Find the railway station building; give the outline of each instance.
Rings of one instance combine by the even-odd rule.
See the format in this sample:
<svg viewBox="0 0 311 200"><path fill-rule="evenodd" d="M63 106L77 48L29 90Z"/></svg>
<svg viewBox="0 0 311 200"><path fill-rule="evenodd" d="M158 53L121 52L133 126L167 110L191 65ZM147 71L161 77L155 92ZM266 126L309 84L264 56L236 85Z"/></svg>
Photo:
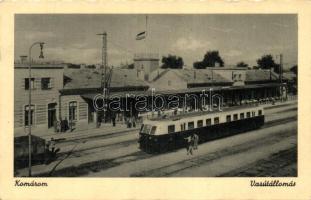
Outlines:
<svg viewBox="0 0 311 200"><path fill-rule="evenodd" d="M223 99L223 106L228 106L241 105L248 101L260 101L275 98L286 97L286 83L280 83L278 74L268 70L253 70L245 68L215 67L215 68L195 70L193 69L159 69L159 60L154 56L150 56L150 60L148 57L135 57L134 62L134 69L109 68L107 75L109 96L116 96L120 97L123 111L117 112L105 112L105 119L108 124L114 114L118 123L124 123L128 117L136 117L141 113L133 107L137 100L134 96L127 98L127 93L146 96L149 103L152 99L154 94L161 95L169 101L169 96L173 94L183 97L185 94L200 96L203 90L208 92L212 90L214 94L219 94ZM15 86L14 95L14 121L15 133L20 133L25 134L29 123L31 123L33 129L39 129L43 131L52 130L56 120L57 121L66 119L75 123L75 127L84 126L95 126L103 113L98 111L95 107L93 100L96 95L103 93L101 84L102 78L100 69L96 68L71 68L64 64L48 63L32 64L32 79L28 81L28 64L17 61L14 66L14 82ZM32 106L28 109L28 88L32 87ZM192 107L194 102L190 99L187 103ZM30 121L28 118L29 109L32 114ZM202 102L198 102L199 108ZM124 109L125 106L130 109ZM184 101L183 98L179 101Z"/></svg>

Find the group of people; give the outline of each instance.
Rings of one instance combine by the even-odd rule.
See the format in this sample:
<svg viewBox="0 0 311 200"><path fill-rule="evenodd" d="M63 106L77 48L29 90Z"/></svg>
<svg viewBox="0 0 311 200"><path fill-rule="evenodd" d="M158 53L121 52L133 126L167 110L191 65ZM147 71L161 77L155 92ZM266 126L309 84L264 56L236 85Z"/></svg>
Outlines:
<svg viewBox="0 0 311 200"><path fill-rule="evenodd" d="M65 120L55 120L54 123L54 131L57 133L65 132L70 129L70 131L73 131L74 127L74 123L72 122L68 122L67 118L63 119Z"/></svg>
<svg viewBox="0 0 311 200"><path fill-rule="evenodd" d="M193 154L193 150L197 150L198 148L199 136L197 134L193 133L194 134L191 134L187 137L185 139L187 143L187 147L186 145L187 151L187 155L191 154L191 155Z"/></svg>

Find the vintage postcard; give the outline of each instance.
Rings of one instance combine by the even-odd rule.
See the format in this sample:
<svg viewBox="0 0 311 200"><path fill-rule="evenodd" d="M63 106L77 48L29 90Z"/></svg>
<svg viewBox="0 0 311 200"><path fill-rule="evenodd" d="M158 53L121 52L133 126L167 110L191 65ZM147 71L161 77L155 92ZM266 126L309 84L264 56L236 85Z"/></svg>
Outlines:
<svg viewBox="0 0 311 200"><path fill-rule="evenodd" d="M307 189L310 184L310 111L310 89L308 85L311 77L310 64L311 5L305 1L228 2L213 1L209 2L199 1L166 2L162 1L96 2L85 1L77 2L54 1L30 2L0 2L1 38L1 127L0 153L1 163L0 186L5 190L0 192L0 199L214 199L311 199L311 192Z"/></svg>

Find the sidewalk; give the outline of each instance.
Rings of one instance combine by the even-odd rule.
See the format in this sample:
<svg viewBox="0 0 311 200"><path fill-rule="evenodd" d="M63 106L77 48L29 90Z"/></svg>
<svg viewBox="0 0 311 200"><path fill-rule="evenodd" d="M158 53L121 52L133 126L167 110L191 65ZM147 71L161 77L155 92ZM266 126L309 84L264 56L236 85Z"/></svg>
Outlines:
<svg viewBox="0 0 311 200"><path fill-rule="evenodd" d="M58 133L54 132L54 129L45 130L35 129L32 133L32 135L40 135L40 137L44 139L49 140L53 138L56 140L67 140L82 139L91 137L123 132L127 132L135 130L139 130L141 124L136 124L136 128L127 128L125 124L117 124L114 128L111 123L106 123L108 124L102 124L100 128L97 128L93 126L81 126L71 132L69 130L65 132ZM18 136L22 134L23 133L14 133L14 136ZM42 133L44 133L45 132L44 136Z"/></svg>

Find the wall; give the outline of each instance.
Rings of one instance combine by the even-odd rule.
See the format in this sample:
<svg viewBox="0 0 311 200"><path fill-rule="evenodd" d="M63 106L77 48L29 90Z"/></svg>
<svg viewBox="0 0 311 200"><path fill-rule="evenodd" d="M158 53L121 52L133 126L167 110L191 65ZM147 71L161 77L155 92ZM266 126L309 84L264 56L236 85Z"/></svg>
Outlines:
<svg viewBox="0 0 311 200"><path fill-rule="evenodd" d="M47 127L48 119L48 111L47 113L49 103L57 103L56 109L58 109L58 101L59 91L63 86L63 68L42 68L35 69L37 68L32 68L32 77L35 78L35 89L32 89L32 104L35 105L35 111L33 125L34 128L39 126L43 127ZM18 128L24 127L24 106L28 105L29 97L29 90L25 90L25 78L28 78L28 68L15 68L14 71L14 127ZM47 90L41 90L41 78L45 77L51 77L51 84L52 88Z"/></svg>

